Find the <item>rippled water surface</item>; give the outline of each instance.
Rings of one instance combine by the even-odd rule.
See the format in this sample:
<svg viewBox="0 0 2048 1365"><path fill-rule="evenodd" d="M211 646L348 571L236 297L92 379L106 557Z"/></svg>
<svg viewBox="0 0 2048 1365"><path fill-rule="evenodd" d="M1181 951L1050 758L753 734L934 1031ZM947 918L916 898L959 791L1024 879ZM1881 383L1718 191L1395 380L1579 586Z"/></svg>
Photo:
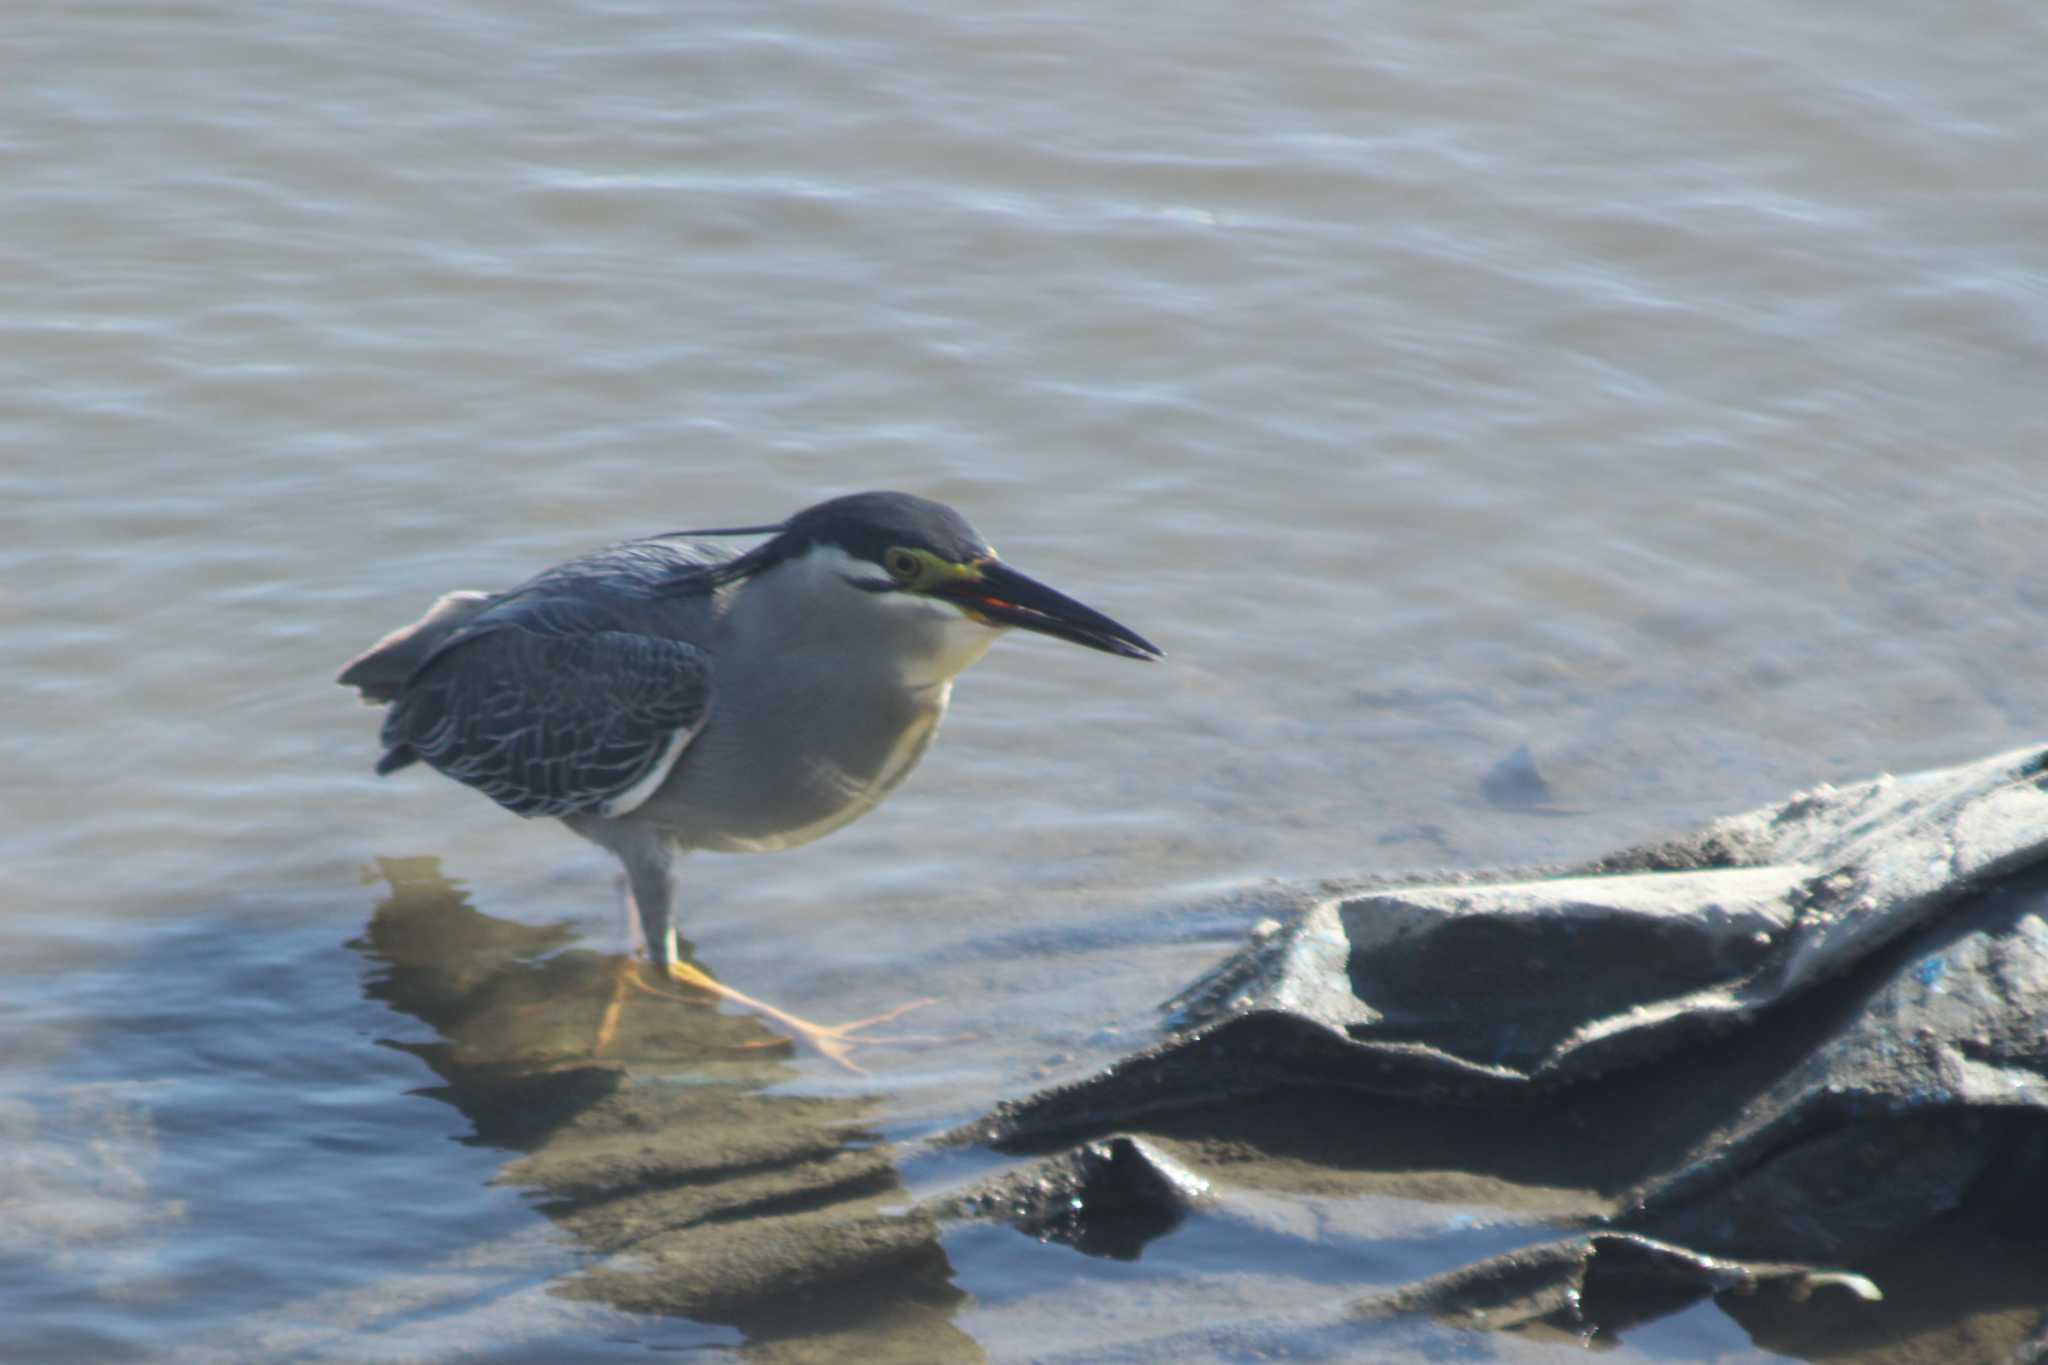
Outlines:
<svg viewBox="0 0 2048 1365"><path fill-rule="evenodd" d="M1155 667L1013 637L961 681L945 735L910 784L867 820L799 853L690 862L683 923L700 961L745 988L837 1018L926 993L945 1047L872 1052L865 1082L797 1055L774 1092L855 1102L873 1133L911 1140L1152 1037L1155 1004L1244 936L1267 878L1568 859L1830 780L1963 759L2041 739L2047 593L2048 12L2022 5L1493 6L450 3L14 6L0 48L0 670L7 697L0 848L0 1350L14 1358L642 1358L655 1346L775 1352L744 1328L594 1305L556 1292L583 1255L502 1172L507 1152L434 1092L435 1016L396 1005L372 928L393 859L423 859L482 915L608 953L626 942L604 856L428 774L373 778L375 718L329 681L339 663L449 587L500 587L579 549L673 526L769 521L832 492L898 486L955 503L1019 566L1131 623L1170 653ZM959 1235L922 1346L814 1346L1006 1359L1130 1350L1240 1292L1199 1227L1119 1269L990 1229ZM1683 1360L1754 1349L1709 1307L1662 1323L1630 1348ZM1455 1264L1453 1239L1362 1257L1344 1292ZM1526 743L1552 795L1534 809L1489 800L1481 779ZM957 1156L905 1169L906 1199L969 1175Z"/></svg>

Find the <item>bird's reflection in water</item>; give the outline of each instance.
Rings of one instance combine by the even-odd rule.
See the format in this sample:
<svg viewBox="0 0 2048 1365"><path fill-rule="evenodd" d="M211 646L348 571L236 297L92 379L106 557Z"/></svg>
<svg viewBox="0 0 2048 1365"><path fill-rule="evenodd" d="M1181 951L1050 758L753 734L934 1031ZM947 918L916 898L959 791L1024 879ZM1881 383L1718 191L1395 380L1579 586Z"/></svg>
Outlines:
<svg viewBox="0 0 2048 1365"><path fill-rule="evenodd" d="M798 1075L777 1037L754 1019L691 1005L658 1003L628 1010L601 1058L589 1056L596 1027L610 996L618 959L569 946L574 936L566 926L525 926L484 915L430 858L387 859L377 867L387 892L354 948L373 964L365 993L433 1028L437 1041L389 1043L420 1058L442 1082L421 1092L458 1108L475 1127L474 1142L517 1150L501 1179L537 1190L543 1211L598 1259L558 1291L631 1311L731 1324L778 1357L844 1348L869 1359L979 1360L980 1350L948 1321L961 1296L930 1217L899 1211L910 1202L887 1149L874 1144L870 1099L777 1095L766 1088Z"/></svg>

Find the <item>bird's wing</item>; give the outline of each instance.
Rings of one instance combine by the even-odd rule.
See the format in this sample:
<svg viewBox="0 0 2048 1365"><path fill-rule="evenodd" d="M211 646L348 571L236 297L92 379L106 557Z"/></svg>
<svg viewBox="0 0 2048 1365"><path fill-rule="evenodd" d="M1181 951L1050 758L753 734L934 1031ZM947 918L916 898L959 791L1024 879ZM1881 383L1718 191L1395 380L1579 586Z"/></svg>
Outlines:
<svg viewBox="0 0 2048 1365"><path fill-rule="evenodd" d="M386 720L383 737L390 750L381 772L418 758L523 816L623 815L647 800L709 717L711 699L709 657L702 649L681 641L576 619L579 613L541 609L484 621L448 641L411 677Z"/></svg>

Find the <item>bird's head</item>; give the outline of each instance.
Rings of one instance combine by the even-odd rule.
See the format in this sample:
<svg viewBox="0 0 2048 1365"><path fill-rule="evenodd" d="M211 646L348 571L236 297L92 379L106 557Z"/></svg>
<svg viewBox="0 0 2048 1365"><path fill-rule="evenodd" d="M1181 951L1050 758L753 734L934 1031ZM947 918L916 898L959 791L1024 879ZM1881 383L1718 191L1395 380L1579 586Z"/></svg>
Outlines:
<svg viewBox="0 0 2048 1365"><path fill-rule="evenodd" d="M725 579L777 579L812 609L900 639L894 647L921 657L904 660L913 673L950 677L978 657L1002 630L1016 627L1129 658L1155 661L1163 652L1132 630L1008 566L960 513L938 502L898 492L867 492L840 497L809 507L777 525L673 533L681 535L772 534L773 538L722 567Z"/></svg>

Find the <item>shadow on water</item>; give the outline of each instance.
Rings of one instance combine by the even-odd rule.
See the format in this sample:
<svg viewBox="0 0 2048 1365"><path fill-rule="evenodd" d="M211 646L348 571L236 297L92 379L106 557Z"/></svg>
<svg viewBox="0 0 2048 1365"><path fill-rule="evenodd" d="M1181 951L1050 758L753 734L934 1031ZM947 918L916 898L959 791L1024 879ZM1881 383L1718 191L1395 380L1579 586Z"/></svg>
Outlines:
<svg viewBox="0 0 2048 1365"><path fill-rule="evenodd" d="M429 858L379 860L388 891L354 948L375 964L366 993L436 1030L438 1041L387 1043L418 1056L442 1081L423 1093L457 1108L474 1125L476 1142L516 1151L500 1179L535 1191L541 1209L594 1258L555 1292L631 1311L729 1325L747 1334L753 1353L780 1360L826 1358L854 1342L865 1359L979 1360L983 1352L949 1321L961 1301L933 1218L914 1210L888 1151L874 1140L869 1099L776 1095L767 1088L796 1076L781 1038L753 1019L694 1004L629 996L614 1037L596 1058L592 1050L620 960L567 946L572 933L561 926L525 927L478 912Z"/></svg>

